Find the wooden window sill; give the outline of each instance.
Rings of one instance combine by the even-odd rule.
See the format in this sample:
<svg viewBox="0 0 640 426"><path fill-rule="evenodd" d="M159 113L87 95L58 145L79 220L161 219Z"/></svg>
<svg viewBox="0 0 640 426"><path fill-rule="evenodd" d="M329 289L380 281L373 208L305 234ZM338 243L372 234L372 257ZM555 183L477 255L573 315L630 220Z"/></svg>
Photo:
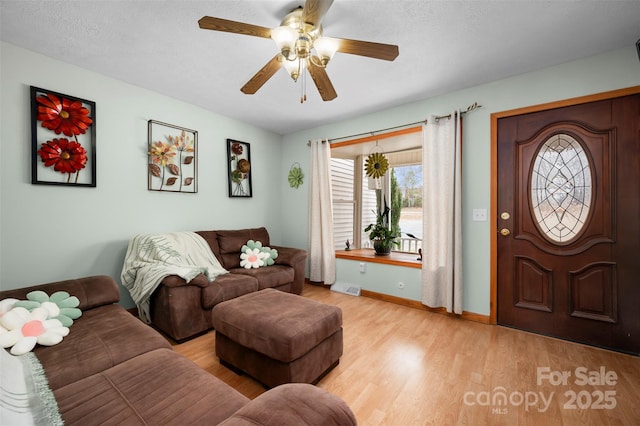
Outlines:
<svg viewBox="0 0 640 426"><path fill-rule="evenodd" d="M388 264L393 265L421 269L422 267L422 262L418 258L418 254L412 253L393 252L386 256L382 256L376 255L373 249L354 249L350 250L340 250L335 252L336 258L374 263Z"/></svg>

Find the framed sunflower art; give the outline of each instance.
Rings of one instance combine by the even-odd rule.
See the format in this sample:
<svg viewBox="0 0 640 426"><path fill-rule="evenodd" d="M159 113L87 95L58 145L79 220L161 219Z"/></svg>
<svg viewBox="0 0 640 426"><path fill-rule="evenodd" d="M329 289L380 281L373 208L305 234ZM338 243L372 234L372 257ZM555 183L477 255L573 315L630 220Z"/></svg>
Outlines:
<svg viewBox="0 0 640 426"><path fill-rule="evenodd" d="M228 167L228 193L229 197L252 197L252 189L250 147L249 143L237 141L232 139L227 139L227 151L228 157L227 161Z"/></svg>
<svg viewBox="0 0 640 426"><path fill-rule="evenodd" d="M148 189L152 191L159 191L193 193L197 193L197 145L198 131L192 130L154 120L148 120Z"/></svg>
<svg viewBox="0 0 640 426"><path fill-rule="evenodd" d="M96 187L96 106L95 102L32 86L30 86L31 102L32 166L32 184Z"/></svg>

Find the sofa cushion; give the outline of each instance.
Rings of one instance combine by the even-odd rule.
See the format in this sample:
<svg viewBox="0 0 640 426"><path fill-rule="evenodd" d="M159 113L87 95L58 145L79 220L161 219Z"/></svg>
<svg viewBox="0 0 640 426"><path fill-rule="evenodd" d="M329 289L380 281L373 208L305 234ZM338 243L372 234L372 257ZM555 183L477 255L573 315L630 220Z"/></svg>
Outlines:
<svg viewBox="0 0 640 426"><path fill-rule="evenodd" d="M266 246L270 246L270 240L268 232L265 227L255 228L239 230L220 230L216 231L219 245L222 263L225 269L238 268L240 265L240 254L242 247L248 240L261 241L262 245Z"/></svg>
<svg viewBox="0 0 640 426"><path fill-rule="evenodd" d="M209 310L219 303L249 293L254 292L258 290L258 280L247 276L236 274L226 274L216 278L214 282L207 286L202 288L202 307Z"/></svg>
<svg viewBox="0 0 640 426"><path fill-rule="evenodd" d="M217 231L197 231L196 233L203 237L210 247L212 251L217 258L222 264L222 259L220 255L220 248L218 242Z"/></svg>
<svg viewBox="0 0 640 426"><path fill-rule="evenodd" d="M70 383L91 375L105 370L117 364L141 354L160 348L170 348L171 346L161 335L128 312L119 305L108 305L88 310L83 312L83 316L74 322L69 334L60 344L50 347L40 346L35 348L34 352L40 361L45 370L50 387L54 390Z"/></svg>
<svg viewBox="0 0 640 426"><path fill-rule="evenodd" d="M248 269L242 268L230 269L231 274L246 275L256 278L258 282L259 290L278 287L285 284L291 283L294 279L294 269L288 266L282 265L273 265L267 268Z"/></svg>
<svg viewBox="0 0 640 426"><path fill-rule="evenodd" d="M215 425L227 418L247 403L248 399L234 389L212 375L208 374L193 362L169 349L158 349L131 359L109 369L53 391L62 417L66 424L99 425L107 424L148 425L172 424L179 425Z"/></svg>

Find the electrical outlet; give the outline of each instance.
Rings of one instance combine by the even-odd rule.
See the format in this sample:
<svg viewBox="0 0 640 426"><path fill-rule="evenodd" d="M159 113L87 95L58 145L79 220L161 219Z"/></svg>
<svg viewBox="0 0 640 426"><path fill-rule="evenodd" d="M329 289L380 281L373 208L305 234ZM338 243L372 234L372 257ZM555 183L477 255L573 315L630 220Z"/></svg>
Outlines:
<svg viewBox="0 0 640 426"><path fill-rule="evenodd" d="M399 289L404 289L405 285L403 282L399 282L398 281L397 286Z"/></svg>
<svg viewBox="0 0 640 426"><path fill-rule="evenodd" d="M360 262L359 265L359 269L360 273L365 273L366 271L366 263L362 262Z"/></svg>

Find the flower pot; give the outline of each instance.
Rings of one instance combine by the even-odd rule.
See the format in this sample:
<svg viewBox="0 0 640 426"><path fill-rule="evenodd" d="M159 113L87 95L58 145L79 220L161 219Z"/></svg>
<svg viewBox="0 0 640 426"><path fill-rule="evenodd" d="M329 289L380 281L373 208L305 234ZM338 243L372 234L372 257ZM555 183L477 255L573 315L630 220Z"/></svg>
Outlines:
<svg viewBox="0 0 640 426"><path fill-rule="evenodd" d="M373 245L375 252L376 255L389 255L391 251L391 247L386 245L381 241L377 240L373 240Z"/></svg>

